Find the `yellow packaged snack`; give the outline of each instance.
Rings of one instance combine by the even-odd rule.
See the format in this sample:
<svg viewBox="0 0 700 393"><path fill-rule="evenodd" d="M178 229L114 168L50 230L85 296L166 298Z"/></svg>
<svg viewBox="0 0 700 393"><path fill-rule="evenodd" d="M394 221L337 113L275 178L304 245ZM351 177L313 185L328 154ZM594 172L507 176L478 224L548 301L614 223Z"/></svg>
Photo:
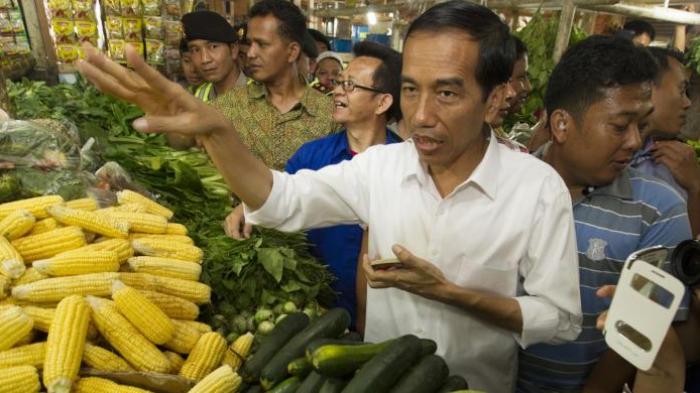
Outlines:
<svg viewBox="0 0 700 393"><path fill-rule="evenodd" d="M180 0L163 0L164 6L164 14L175 17L175 18L180 19L183 14L181 6Z"/></svg>
<svg viewBox="0 0 700 393"><path fill-rule="evenodd" d="M97 24L92 21L75 21L75 31L79 41L83 42L87 41L93 43L95 46L97 39Z"/></svg>
<svg viewBox="0 0 700 393"><path fill-rule="evenodd" d="M150 39L146 39L146 44L147 62L154 65L160 65L164 64L164 45L163 41L159 40Z"/></svg>
<svg viewBox="0 0 700 393"><path fill-rule="evenodd" d="M145 34L145 38L152 39L163 40L163 22L161 17L150 16L146 16L143 20Z"/></svg>
<svg viewBox="0 0 700 393"><path fill-rule="evenodd" d="M118 62L125 62L125 54L124 56L125 48L125 41L119 39L109 40L108 50L109 48L109 57Z"/></svg>
<svg viewBox="0 0 700 393"><path fill-rule="evenodd" d="M4 34L8 34L13 32L13 26L10 20L0 18L0 33Z"/></svg>
<svg viewBox="0 0 700 393"><path fill-rule="evenodd" d="M142 18L123 18L123 27L124 39L128 41L140 41L142 38Z"/></svg>
<svg viewBox="0 0 700 393"><path fill-rule="evenodd" d="M157 16L161 15L161 1L159 0L142 0L143 6L143 14L146 16Z"/></svg>
<svg viewBox="0 0 700 393"><path fill-rule="evenodd" d="M51 23L52 29L54 33L57 43L75 43L74 28L74 23L72 20L64 19L54 19Z"/></svg>
<svg viewBox="0 0 700 393"><path fill-rule="evenodd" d="M128 17L137 16L142 16L141 4L139 0L120 0L121 11L123 16L130 16Z"/></svg>
<svg viewBox="0 0 700 393"><path fill-rule="evenodd" d="M70 0L48 0L47 3L48 8L53 19L54 18L72 18L72 8Z"/></svg>
<svg viewBox="0 0 700 393"><path fill-rule="evenodd" d="M106 15L111 15L116 16L121 15L121 7L120 0L105 0L102 2L103 8L104 10Z"/></svg>
<svg viewBox="0 0 700 393"><path fill-rule="evenodd" d="M94 20L95 18L94 10L93 9L94 5L91 1L87 0L73 0L72 5L74 20Z"/></svg>
<svg viewBox="0 0 700 393"><path fill-rule="evenodd" d="M71 63L79 58L79 51L78 46L74 45L66 44L60 44L56 46L57 53L57 57L60 62L67 63Z"/></svg>
<svg viewBox="0 0 700 393"><path fill-rule="evenodd" d="M123 22L121 17L117 16L107 16L105 22L106 35L109 40L120 39L124 39L123 26Z"/></svg>
<svg viewBox="0 0 700 393"><path fill-rule="evenodd" d="M178 46L183 36L183 30L181 22L175 21L167 20L163 21L165 36L165 41L166 45L171 46Z"/></svg>

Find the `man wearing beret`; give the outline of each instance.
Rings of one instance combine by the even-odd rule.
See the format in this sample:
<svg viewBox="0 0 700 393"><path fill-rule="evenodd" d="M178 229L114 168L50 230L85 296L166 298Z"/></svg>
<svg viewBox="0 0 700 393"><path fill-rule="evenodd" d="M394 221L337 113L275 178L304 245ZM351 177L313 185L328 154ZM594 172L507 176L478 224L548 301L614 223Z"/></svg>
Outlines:
<svg viewBox="0 0 700 393"><path fill-rule="evenodd" d="M237 60L239 50L236 31L226 20L223 16L211 11L196 11L183 16L182 20L188 47L193 63L206 82L195 91L195 95L206 102L213 100L216 96L221 95L237 86L246 86L246 77L240 70Z"/></svg>

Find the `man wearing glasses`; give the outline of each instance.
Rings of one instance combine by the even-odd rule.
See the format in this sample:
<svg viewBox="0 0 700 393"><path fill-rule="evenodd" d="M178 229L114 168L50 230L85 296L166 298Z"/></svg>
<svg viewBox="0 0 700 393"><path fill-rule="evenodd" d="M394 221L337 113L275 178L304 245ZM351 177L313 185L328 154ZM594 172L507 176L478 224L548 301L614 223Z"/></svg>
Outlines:
<svg viewBox="0 0 700 393"><path fill-rule="evenodd" d="M401 138L387 128L388 122L400 120L401 114L399 100L401 56L397 51L373 42L365 41L356 44L353 49L355 57L338 80L334 80L333 99L334 105L333 120L344 127L342 131L304 144L286 164L286 172L293 174L302 169L317 169L351 159L371 146L401 142ZM332 227L310 230L307 235L317 255L329 266L336 277L333 289L339 293L338 306L345 308L351 313L354 327L356 319L356 298L355 287L358 259L362 238L362 228L358 225L341 225ZM241 205L227 219L227 233L238 240L250 236L251 225L243 225L243 210Z"/></svg>

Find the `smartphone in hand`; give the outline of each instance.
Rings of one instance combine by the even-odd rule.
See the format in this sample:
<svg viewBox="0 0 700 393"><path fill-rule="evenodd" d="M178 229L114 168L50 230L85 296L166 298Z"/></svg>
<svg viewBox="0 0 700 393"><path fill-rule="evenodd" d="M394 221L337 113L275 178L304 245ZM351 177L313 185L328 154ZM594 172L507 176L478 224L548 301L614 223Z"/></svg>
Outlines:
<svg viewBox="0 0 700 393"><path fill-rule="evenodd" d="M381 259L370 262L372 268L375 270L387 270L393 268L400 268L404 265L396 258L384 258L386 259Z"/></svg>

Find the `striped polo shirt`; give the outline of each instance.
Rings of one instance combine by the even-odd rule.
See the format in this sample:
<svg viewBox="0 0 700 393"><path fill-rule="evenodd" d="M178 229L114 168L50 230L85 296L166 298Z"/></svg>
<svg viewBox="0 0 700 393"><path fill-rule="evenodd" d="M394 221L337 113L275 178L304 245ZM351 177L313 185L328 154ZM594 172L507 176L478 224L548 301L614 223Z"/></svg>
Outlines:
<svg viewBox="0 0 700 393"><path fill-rule="evenodd" d="M600 313L610 308L610 299L597 298L595 291L602 286L617 283L626 259L631 253L647 247L660 245L672 247L692 236L685 202L673 188L660 180L628 167L612 184L595 189L574 203L574 214L579 260L580 284L583 319L582 332L575 341L559 345L537 344L520 351L517 392L579 392L601 355L608 349L601 331L596 329L596 320ZM686 320L688 300L687 295L675 320Z"/></svg>

